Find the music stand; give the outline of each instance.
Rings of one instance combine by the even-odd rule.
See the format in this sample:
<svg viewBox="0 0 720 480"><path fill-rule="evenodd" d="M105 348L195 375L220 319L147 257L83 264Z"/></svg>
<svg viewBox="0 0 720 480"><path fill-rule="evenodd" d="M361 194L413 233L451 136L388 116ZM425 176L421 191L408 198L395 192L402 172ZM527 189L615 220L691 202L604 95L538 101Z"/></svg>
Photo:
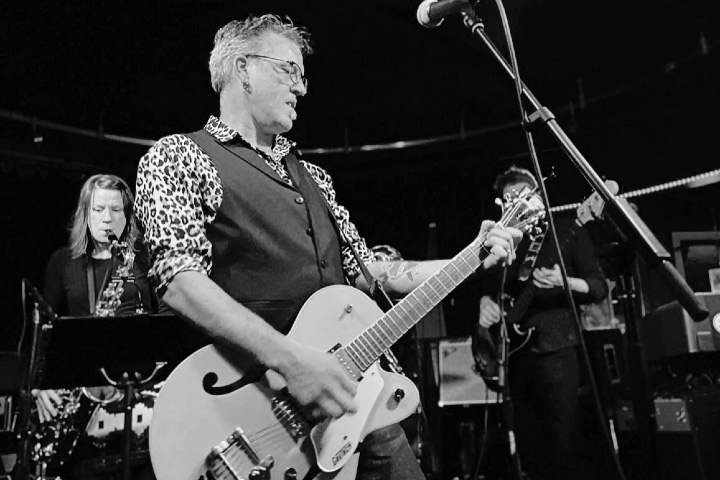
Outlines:
<svg viewBox="0 0 720 480"><path fill-rule="evenodd" d="M197 349L209 343L205 337L178 316L170 315L143 315L109 317L60 317L51 322L51 328L43 327L44 356L38 364L35 388L42 389L69 388L112 384L123 390L125 395L124 423L123 480L130 480L130 452L132 428L132 414L134 391L149 383L164 380L178 364Z"/></svg>

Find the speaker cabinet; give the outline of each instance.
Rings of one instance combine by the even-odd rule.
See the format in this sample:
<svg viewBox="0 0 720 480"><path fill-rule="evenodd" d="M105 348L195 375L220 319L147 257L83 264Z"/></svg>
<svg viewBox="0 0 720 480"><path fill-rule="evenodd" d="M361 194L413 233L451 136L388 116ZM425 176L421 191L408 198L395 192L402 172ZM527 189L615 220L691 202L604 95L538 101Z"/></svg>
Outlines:
<svg viewBox="0 0 720 480"><path fill-rule="evenodd" d="M452 405L466 405L492 403L498 403L498 394L488 389L484 381L475 371L470 336L461 338L441 339L438 344L439 398L438 405L442 407Z"/></svg>
<svg viewBox="0 0 720 480"><path fill-rule="evenodd" d="M616 409L619 400L625 398L629 395L629 375L625 358L625 351L622 333L619 329L610 329L588 330L582 332L588 351L591 367L602 402L605 407Z"/></svg>
<svg viewBox="0 0 720 480"><path fill-rule="evenodd" d="M645 316L638 325L640 338L645 347L647 361L654 361L672 356L705 351L720 351L720 293L711 293L701 292L696 294L697 298L706 306L710 313L709 318L700 322L694 322L677 302L672 302L661 306L651 313Z"/></svg>

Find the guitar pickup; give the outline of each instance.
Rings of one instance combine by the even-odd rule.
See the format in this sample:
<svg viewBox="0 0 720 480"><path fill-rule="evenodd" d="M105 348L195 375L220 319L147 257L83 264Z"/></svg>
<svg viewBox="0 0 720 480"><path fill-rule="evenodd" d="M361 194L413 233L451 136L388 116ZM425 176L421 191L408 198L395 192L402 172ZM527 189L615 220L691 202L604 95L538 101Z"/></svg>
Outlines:
<svg viewBox="0 0 720 480"><path fill-rule="evenodd" d="M363 378L362 375L362 371L349 354L345 349L341 348L340 344L336 344L329 352L329 353L333 354L350 375L357 381L359 381Z"/></svg>

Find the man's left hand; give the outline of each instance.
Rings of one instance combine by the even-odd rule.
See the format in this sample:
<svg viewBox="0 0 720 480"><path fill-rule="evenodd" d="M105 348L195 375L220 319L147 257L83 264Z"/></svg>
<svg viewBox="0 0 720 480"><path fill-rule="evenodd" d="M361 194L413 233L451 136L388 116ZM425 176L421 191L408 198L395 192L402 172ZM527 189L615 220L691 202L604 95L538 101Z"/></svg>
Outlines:
<svg viewBox="0 0 720 480"><path fill-rule="evenodd" d="M522 232L517 229L509 227L501 228L496 228L494 221L484 221L481 226L480 235L488 234L482 247L490 253L483 262L483 268L489 269L499 265L509 265L515 260L515 251L516 245L522 240Z"/></svg>

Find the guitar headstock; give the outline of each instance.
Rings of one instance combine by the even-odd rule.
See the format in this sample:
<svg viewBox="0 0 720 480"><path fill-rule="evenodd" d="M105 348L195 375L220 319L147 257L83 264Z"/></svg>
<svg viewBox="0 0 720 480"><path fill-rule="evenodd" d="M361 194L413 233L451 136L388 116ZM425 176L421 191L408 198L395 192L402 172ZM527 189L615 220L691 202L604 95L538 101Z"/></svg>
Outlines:
<svg viewBox="0 0 720 480"><path fill-rule="evenodd" d="M589 222L602 217L603 211L605 206L605 202L597 192L593 192L578 208L576 211L576 215L577 221L580 225L584 225ZM604 183L614 196L618 193L619 189L618 183L612 180L608 180Z"/></svg>
<svg viewBox="0 0 720 480"><path fill-rule="evenodd" d="M515 191L509 193L505 196L505 200L502 204L503 211L501 219L496 223L500 227L513 227L525 233L531 230L541 219L545 217L546 211L544 204L535 189L525 186L519 192Z"/></svg>

